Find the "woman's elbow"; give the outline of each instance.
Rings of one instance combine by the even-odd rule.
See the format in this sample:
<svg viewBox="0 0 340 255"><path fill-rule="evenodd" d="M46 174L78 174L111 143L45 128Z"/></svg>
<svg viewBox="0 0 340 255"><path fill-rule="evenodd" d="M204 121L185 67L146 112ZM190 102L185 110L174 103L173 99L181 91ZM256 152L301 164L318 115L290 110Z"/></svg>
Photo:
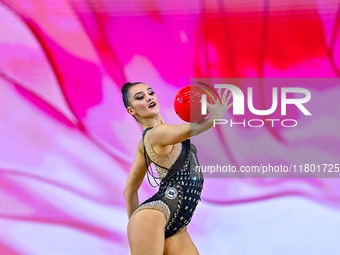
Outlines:
<svg viewBox="0 0 340 255"><path fill-rule="evenodd" d="M124 199L125 198L127 197L129 192L128 189L125 188L123 192Z"/></svg>
<svg viewBox="0 0 340 255"><path fill-rule="evenodd" d="M132 190L128 188L125 188L123 192L123 195L125 199L132 196L135 192Z"/></svg>

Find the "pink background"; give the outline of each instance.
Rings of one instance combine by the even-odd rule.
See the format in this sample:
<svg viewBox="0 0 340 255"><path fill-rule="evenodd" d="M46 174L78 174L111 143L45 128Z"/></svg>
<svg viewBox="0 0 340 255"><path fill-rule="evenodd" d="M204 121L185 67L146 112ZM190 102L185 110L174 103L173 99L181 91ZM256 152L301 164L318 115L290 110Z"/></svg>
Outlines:
<svg viewBox="0 0 340 255"><path fill-rule="evenodd" d="M123 190L142 131L138 123L126 113L121 97L120 88L125 81L143 81L152 87L160 99L162 116L170 124L182 123L173 110L173 100L178 90L190 84L190 77L337 78L340 74L340 16L338 0L267 1L247 0L176 1L98 0L1 0L0 6L0 254L64 255L89 254L128 254L127 219ZM189 227L189 231L201 254L339 254L340 218L340 179L218 179L206 178L202 200ZM318 157L330 162L339 161L340 151L340 86L308 87L313 95L308 110L318 114L304 122L297 129L278 129L275 134L268 129L254 132L240 128L226 130L222 136L228 159L233 163L251 165L271 156L276 163L289 162L289 156L293 155L306 163ZM145 181L140 190L140 203L156 191ZM198 152L204 155L204 145L197 144ZM267 98L267 90L262 90L262 99Z"/></svg>

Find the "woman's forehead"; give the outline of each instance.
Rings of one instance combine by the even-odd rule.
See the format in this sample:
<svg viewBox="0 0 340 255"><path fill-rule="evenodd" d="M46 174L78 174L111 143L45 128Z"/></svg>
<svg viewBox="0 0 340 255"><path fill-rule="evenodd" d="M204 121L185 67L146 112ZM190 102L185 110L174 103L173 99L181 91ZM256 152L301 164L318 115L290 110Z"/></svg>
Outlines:
<svg viewBox="0 0 340 255"><path fill-rule="evenodd" d="M134 94L133 95L136 93L139 93L137 92L148 90L146 89L150 88L150 86L146 84L142 83L141 84L137 84L131 87L130 90L130 94Z"/></svg>

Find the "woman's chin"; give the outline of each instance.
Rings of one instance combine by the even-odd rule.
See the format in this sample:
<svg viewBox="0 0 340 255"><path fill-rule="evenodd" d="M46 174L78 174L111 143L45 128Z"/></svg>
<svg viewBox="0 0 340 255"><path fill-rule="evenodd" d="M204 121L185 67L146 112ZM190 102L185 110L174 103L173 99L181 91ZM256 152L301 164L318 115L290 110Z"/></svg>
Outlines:
<svg viewBox="0 0 340 255"><path fill-rule="evenodd" d="M155 110L155 111L150 112L147 114L148 115L144 117L148 118L154 118L158 116L159 116L160 113L159 110Z"/></svg>

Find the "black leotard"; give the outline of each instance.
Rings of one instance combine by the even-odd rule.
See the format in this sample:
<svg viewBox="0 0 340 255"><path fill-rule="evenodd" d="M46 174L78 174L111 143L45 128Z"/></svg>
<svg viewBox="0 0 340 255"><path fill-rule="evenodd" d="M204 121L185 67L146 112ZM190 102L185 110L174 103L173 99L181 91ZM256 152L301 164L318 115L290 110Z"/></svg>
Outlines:
<svg viewBox="0 0 340 255"><path fill-rule="evenodd" d="M155 209L165 213L167 220L167 224L165 228L165 238L168 238L181 230L187 226L191 220L197 205L201 199L200 197L203 186L204 180L200 167L196 168L199 164L197 157L197 150L195 146L190 143L190 138L182 142L182 149L177 159L168 171L165 177L161 179L158 192L144 202L134 211L132 215L143 209ZM146 132L152 128L151 126L143 131L143 143ZM148 156L146 150L144 144L144 150L145 156ZM155 165L160 166L153 162Z"/></svg>

